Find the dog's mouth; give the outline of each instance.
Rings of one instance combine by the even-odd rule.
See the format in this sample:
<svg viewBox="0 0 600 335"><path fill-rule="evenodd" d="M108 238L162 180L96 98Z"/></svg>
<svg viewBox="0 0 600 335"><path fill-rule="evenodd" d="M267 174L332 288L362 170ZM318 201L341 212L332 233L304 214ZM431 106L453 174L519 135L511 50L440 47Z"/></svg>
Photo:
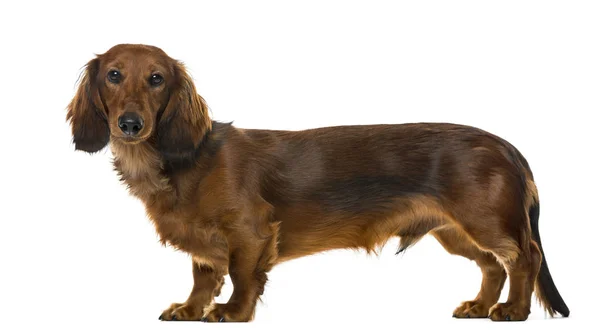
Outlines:
<svg viewBox="0 0 600 335"><path fill-rule="evenodd" d="M140 144L138 143L144 142L151 136L149 135L142 137L122 136L113 136L113 139L120 142L124 144L131 145Z"/></svg>

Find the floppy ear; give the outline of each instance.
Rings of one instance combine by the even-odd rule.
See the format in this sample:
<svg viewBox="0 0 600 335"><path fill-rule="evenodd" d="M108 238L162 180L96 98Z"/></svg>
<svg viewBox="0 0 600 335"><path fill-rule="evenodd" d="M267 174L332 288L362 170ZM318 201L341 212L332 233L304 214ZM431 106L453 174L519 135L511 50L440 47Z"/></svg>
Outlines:
<svg viewBox="0 0 600 335"><path fill-rule="evenodd" d="M157 145L158 149L162 155L167 161L176 162L181 162L193 160L203 139L205 134L211 129L211 122L208 112L208 108L205 101L196 91L195 86L192 80L181 63L177 62L174 71L174 76L175 80L172 86L170 94L170 99L158 121L157 134Z"/></svg>
<svg viewBox="0 0 600 335"><path fill-rule="evenodd" d="M107 145L110 135L106 113L102 104L96 82L99 64L97 57L86 65L81 77L79 86L75 95L68 107L67 119L70 123L72 127L73 140L76 150L80 150L92 153L96 152L102 149Z"/></svg>

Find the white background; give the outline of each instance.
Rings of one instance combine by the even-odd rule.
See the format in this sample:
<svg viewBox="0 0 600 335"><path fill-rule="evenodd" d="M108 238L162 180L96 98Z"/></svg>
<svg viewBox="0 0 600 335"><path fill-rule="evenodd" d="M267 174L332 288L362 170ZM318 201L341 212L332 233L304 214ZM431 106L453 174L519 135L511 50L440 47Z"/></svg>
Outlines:
<svg viewBox="0 0 600 335"><path fill-rule="evenodd" d="M1 209L0 214L0 333L115 334L327 333L408 334L441 332L528 333L578 333L595 321L598 296L597 256L598 223L598 140L596 116L600 110L600 11L597 1L398 1L330 2L326 1L260 2L98 1L84 2L3 2L0 6ZM540 231L552 275L572 314L570 319L548 319L534 302L529 322L496 324L488 320L452 320L452 311L461 301L474 298L479 289L480 273L475 264L457 256L450 256L429 236L402 256L393 256L397 241L390 241L378 258L354 251L334 251L284 263L273 270L253 324L160 323L156 317L172 302L185 300L192 284L190 259L185 255L161 246L140 202L129 195L113 173L108 150L93 156L72 149L70 130L64 119L81 67L96 54L123 42L153 44L186 63L217 121L234 121L234 125L247 128L300 129L330 125L440 121L470 124L500 135L518 147L531 164L541 197ZM229 279L224 294L232 292Z"/></svg>

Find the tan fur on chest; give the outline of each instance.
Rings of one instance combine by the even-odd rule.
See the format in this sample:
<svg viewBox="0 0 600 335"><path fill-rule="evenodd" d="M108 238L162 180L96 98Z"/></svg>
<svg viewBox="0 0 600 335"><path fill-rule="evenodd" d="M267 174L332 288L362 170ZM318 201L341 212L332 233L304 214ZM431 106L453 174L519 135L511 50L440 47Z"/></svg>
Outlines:
<svg viewBox="0 0 600 335"><path fill-rule="evenodd" d="M162 173L162 162L159 155L150 145L140 144L133 146L120 143L115 141L110 145L114 156L114 165L122 180L128 187L132 195L142 200L145 205L148 216L153 223L160 238L161 243L170 245L175 248L194 255L206 255L206 259L212 259L212 262L226 262L228 249L226 239L209 219L203 218L198 211L187 208L194 205L180 203L177 190L168 177Z"/></svg>
<svg viewBox="0 0 600 335"><path fill-rule="evenodd" d="M173 206L176 193L168 178L162 174L162 163L159 155L151 146L143 144L132 146L113 141L111 147L114 157L114 166L123 181L128 187L130 193L140 199L144 203L148 215L154 224L163 244L169 243L176 245L189 238L192 234L186 225L181 223L186 221L175 213Z"/></svg>
<svg viewBox="0 0 600 335"><path fill-rule="evenodd" d="M131 194L146 202L150 196L156 195L160 192L171 192L172 188L167 177L161 174L162 164L160 157L156 151L148 144L128 145L122 144L116 141L111 141L111 147L114 157L114 164L115 168L119 173L122 180L128 185Z"/></svg>

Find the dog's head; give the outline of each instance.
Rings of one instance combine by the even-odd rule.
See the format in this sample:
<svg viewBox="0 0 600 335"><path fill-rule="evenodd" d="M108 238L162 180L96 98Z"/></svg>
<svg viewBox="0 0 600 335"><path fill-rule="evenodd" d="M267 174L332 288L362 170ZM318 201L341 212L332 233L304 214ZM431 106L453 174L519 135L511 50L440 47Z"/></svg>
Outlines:
<svg viewBox="0 0 600 335"><path fill-rule="evenodd" d="M206 132L210 130L211 124L206 103L197 93L192 80L181 63L171 58L159 48L143 45L124 45L115 46L103 54L90 61L85 67L77 92L68 107L67 119L71 123L74 142L76 149L92 153L101 150L111 141L119 141L127 145L135 145L149 140L166 159L187 159L192 157Z"/></svg>

